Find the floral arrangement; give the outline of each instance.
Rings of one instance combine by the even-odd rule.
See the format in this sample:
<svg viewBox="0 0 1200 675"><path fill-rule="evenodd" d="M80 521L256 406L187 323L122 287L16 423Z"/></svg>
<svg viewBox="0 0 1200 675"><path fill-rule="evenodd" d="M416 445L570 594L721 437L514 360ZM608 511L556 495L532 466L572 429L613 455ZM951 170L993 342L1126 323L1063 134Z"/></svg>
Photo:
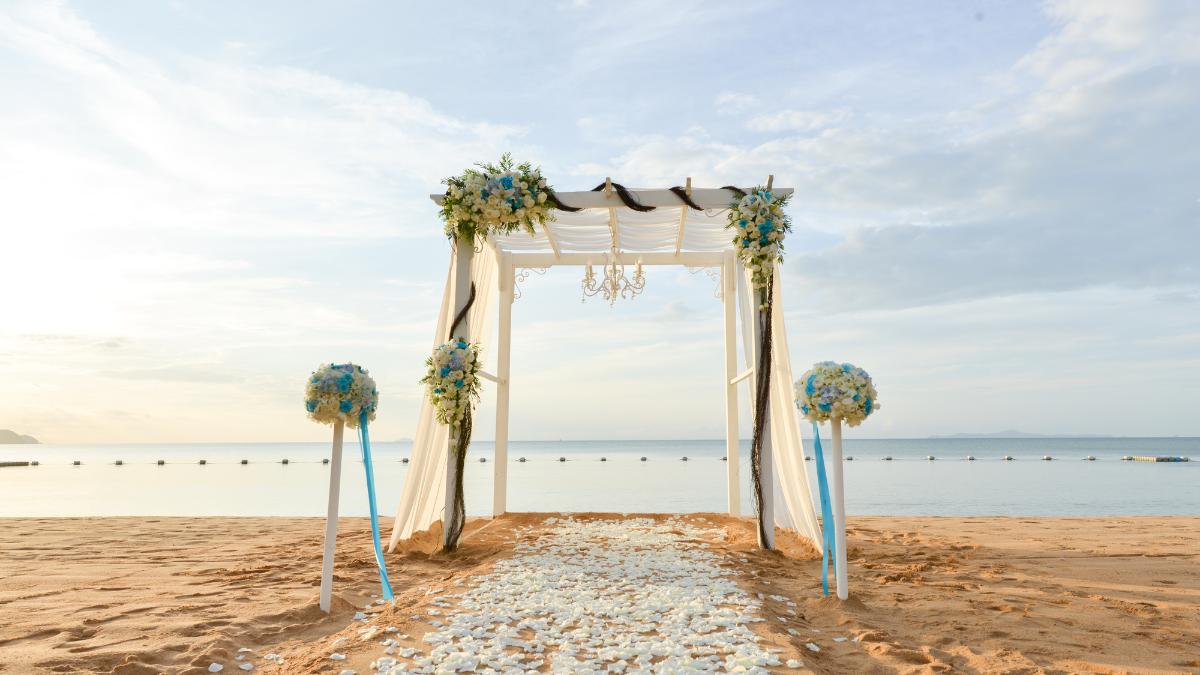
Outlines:
<svg viewBox="0 0 1200 675"><path fill-rule="evenodd" d="M728 227L736 229L737 234L733 241L739 258L752 274L752 282L755 288L765 288L773 273L775 261L782 258L784 236L792 228L790 219L783 210L791 196L778 197L767 188L760 185L730 205Z"/></svg>
<svg viewBox="0 0 1200 675"><path fill-rule="evenodd" d="M479 379L476 375L479 363L479 345L458 337L435 348L432 355L426 362L428 372L421 382L426 384L429 398L435 408L438 421L448 425L459 423L469 412L471 403L479 398Z"/></svg>
<svg viewBox="0 0 1200 675"><path fill-rule="evenodd" d="M520 229L535 234L535 225L553 220L549 198L551 189L539 169L526 162L514 166L511 154L505 153L498 164L478 164L476 168L468 169L460 176L448 178L444 181L448 186L442 206L441 216L445 222L445 232L451 240L473 241L476 235L485 238L492 231L507 233Z"/></svg>
<svg viewBox="0 0 1200 675"><path fill-rule="evenodd" d="M839 364L831 360L815 364L795 385L797 405L806 418L814 422L821 422L834 418L840 418L852 427L859 425L865 418L880 408L875 387L869 374L864 370L848 363Z"/></svg>
<svg viewBox="0 0 1200 675"><path fill-rule="evenodd" d="M374 420L378 402L378 392L375 383L366 370L352 363L338 364L323 364L311 374L306 386L305 405L310 418L321 423L331 424L341 420L353 429L357 427L364 412L369 420Z"/></svg>

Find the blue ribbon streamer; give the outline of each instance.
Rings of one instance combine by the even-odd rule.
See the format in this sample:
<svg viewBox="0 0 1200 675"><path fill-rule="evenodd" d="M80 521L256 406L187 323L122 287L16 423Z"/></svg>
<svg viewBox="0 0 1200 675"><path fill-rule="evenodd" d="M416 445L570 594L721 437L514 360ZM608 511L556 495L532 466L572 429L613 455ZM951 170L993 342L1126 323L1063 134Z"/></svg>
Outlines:
<svg viewBox="0 0 1200 675"><path fill-rule="evenodd" d="M379 572L383 596L387 600L392 600L394 596L388 577L382 549L378 520L372 463L371 458L367 411L360 414L359 436L367 486L372 534L376 561Z"/></svg>
<svg viewBox="0 0 1200 675"><path fill-rule="evenodd" d="M832 557L831 552L835 545L833 520L831 502L821 442L817 423L813 421L812 425L814 440L814 447L817 470L820 503L822 512L823 553L822 562L822 584L824 595L829 596L829 571Z"/></svg>

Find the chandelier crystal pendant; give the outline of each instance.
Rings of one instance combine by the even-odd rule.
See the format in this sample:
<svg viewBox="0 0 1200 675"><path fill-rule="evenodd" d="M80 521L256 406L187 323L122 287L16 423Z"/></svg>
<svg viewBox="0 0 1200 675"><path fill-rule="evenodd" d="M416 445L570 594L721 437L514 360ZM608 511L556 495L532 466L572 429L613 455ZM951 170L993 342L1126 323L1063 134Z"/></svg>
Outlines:
<svg viewBox="0 0 1200 675"><path fill-rule="evenodd" d="M603 267L603 279L598 281L596 274L590 262L586 267L581 285L583 297L580 302L585 302L587 297L601 296L612 307L618 299L633 299L642 292L645 286L645 277L641 261L636 263L632 281L625 275L625 265L619 262L615 248L605 255L607 259Z"/></svg>

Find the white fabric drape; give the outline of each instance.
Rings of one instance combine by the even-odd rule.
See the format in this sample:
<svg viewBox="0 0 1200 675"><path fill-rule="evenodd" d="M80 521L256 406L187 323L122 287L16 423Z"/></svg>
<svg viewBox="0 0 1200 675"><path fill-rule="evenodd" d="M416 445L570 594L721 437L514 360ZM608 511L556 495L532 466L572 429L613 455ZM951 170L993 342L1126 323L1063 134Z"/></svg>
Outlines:
<svg viewBox="0 0 1200 675"><path fill-rule="evenodd" d="M792 374L784 318L782 290L782 269L777 265L775 269L775 282L773 286L772 347L772 367L770 429L773 450L775 510L776 526L794 530L809 539L820 550L823 546L823 541L808 478L808 468L804 458L800 423L794 404ZM743 271L738 280L739 303L743 325L743 349L748 367L752 367L757 345L753 344L753 330L746 330L754 324L756 303L753 299L748 271L738 266Z"/></svg>
<svg viewBox="0 0 1200 675"><path fill-rule="evenodd" d="M442 518L444 510L445 477L449 432L448 427L437 422L433 407L423 395L409 465L398 510L389 542L389 550L394 550L398 542L409 537L414 532L424 530ZM473 255L471 276L476 288L476 297L469 316L469 333L471 341L479 341L490 332L493 293L497 282L497 262L492 246L485 245ZM452 253L432 348L448 340L448 332L455 313L453 284L454 258Z"/></svg>

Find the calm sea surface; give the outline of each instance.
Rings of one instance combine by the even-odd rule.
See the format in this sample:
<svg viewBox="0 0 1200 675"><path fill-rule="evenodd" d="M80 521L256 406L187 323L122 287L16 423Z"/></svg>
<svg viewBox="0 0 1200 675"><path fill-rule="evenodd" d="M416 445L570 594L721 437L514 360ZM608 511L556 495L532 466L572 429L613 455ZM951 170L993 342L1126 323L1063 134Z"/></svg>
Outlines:
<svg viewBox="0 0 1200 675"><path fill-rule="evenodd" d="M847 509L851 514L956 515L1200 515L1200 447L1200 438L1104 438L1100 439L948 439L846 440ZM282 444L212 444L0 446L0 460L39 460L38 467L0 468L0 516L205 515L252 516L323 516L330 469L320 461L330 453L327 444L286 443ZM726 503L723 441L510 442L509 511L723 512ZM410 447L406 442L373 444L381 512L390 516L399 500ZM490 514L493 461L492 443L474 443L466 474L466 507L471 515ZM342 512L346 515L367 515L365 483L357 444L346 443L342 485ZM1122 455L1191 455L1189 463L1121 462ZM749 513L748 485L743 488L743 513ZM742 466L743 483L748 483L749 470ZM1056 461L1039 461L1043 455L1052 455ZM742 458L748 457L748 443L743 444Z"/></svg>

